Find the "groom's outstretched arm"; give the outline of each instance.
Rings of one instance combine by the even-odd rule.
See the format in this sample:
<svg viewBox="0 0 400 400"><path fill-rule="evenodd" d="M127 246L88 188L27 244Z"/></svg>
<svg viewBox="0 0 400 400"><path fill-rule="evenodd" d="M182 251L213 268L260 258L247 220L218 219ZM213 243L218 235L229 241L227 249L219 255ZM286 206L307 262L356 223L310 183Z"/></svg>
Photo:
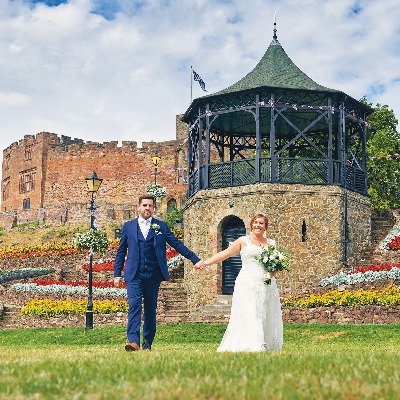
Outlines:
<svg viewBox="0 0 400 400"><path fill-rule="evenodd" d="M180 240L176 238L174 234L170 231L169 227L167 225L166 230L166 240L168 244L176 250L183 256L188 259L194 264L197 266L200 262L200 265L202 262L198 256L192 251L185 246Z"/></svg>

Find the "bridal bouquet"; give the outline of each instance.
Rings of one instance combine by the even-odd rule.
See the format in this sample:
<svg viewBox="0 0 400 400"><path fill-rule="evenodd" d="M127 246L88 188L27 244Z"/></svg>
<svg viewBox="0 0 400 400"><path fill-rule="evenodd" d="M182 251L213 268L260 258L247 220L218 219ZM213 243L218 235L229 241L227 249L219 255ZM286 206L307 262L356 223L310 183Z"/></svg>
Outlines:
<svg viewBox="0 0 400 400"><path fill-rule="evenodd" d="M285 270L289 270L290 258L286 253L278 251L274 246L270 245L266 247L262 246L262 252L258 255L255 256L255 259L260 262L260 263L267 272L267 278L263 281L267 285L271 285L271 279L270 272Z"/></svg>

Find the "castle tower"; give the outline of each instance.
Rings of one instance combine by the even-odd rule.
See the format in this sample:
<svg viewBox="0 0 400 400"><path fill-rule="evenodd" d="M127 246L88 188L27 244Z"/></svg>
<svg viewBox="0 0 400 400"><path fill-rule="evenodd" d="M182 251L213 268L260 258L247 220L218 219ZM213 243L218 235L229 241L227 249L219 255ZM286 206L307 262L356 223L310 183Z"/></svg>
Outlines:
<svg viewBox="0 0 400 400"><path fill-rule="evenodd" d="M195 99L182 118L189 126L189 177L188 200L185 206L185 243L204 259L224 248L223 238L241 235L245 227L249 233L249 221L258 209L269 216L268 235L276 240L278 248L288 251L292 257L291 271L281 277L280 282L284 288L292 289L318 283L321 278L357 262L361 249L369 244L370 230L370 202L367 195L366 166L366 118L373 110L343 92L319 85L299 69L290 59L277 39L275 23L273 39L263 57L253 70L236 83L214 94ZM238 270L237 260L229 261L202 271L195 271L187 265L186 276L192 305L196 307L210 301L218 294L231 293ZM220 162L210 161L210 149L217 149Z"/></svg>

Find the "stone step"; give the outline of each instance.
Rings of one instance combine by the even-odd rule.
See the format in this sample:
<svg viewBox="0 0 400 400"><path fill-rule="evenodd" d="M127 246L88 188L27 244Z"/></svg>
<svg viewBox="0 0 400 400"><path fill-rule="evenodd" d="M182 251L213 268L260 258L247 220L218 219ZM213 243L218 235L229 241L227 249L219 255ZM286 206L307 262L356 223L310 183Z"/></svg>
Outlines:
<svg viewBox="0 0 400 400"><path fill-rule="evenodd" d="M219 314L224 314L229 313L230 315L231 307L232 306L226 305L218 305L210 304L212 305L201 306L199 309L200 312L210 314L214 313Z"/></svg>
<svg viewBox="0 0 400 400"><path fill-rule="evenodd" d="M212 304L215 305L226 305L231 306L232 302L232 295L218 295L217 298L214 299Z"/></svg>
<svg viewBox="0 0 400 400"><path fill-rule="evenodd" d="M165 312L165 316L170 316L168 317L175 316L180 316L189 315L189 310L168 310Z"/></svg>

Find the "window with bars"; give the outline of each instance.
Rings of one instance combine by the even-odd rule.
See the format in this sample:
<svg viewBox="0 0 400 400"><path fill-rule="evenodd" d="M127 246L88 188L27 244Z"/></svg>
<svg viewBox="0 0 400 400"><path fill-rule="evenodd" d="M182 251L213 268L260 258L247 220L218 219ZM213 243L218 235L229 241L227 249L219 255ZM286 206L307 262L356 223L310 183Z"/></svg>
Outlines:
<svg viewBox="0 0 400 400"><path fill-rule="evenodd" d="M188 173L186 169L178 168L177 173L177 182L180 183L187 183L188 181Z"/></svg>
<svg viewBox="0 0 400 400"><path fill-rule="evenodd" d="M19 191L20 193L24 193L29 192L35 189L36 171L30 171L25 173L21 173L20 178L19 187Z"/></svg>

